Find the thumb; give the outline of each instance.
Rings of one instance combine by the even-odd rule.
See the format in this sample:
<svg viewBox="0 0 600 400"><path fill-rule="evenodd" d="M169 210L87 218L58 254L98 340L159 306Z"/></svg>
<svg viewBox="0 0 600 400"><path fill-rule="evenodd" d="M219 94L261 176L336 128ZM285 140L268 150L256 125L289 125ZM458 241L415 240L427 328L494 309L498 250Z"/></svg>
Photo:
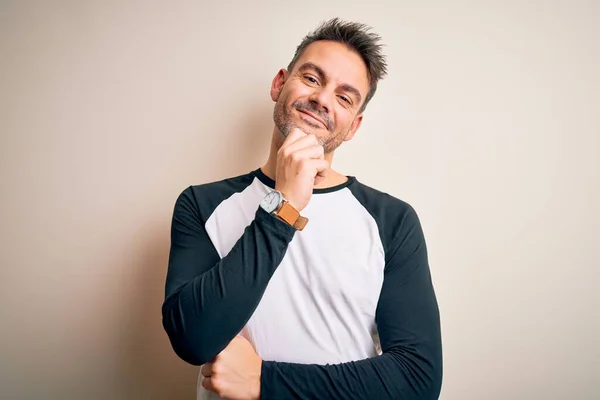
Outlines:
<svg viewBox="0 0 600 400"><path fill-rule="evenodd" d="M320 160L315 160L315 166L318 175L323 175L323 174L329 167L329 162L323 159L318 159Z"/></svg>
<svg viewBox="0 0 600 400"><path fill-rule="evenodd" d="M323 175L319 174L317 174L314 179L314 184L315 186L320 184L320 183L324 181L325 177Z"/></svg>

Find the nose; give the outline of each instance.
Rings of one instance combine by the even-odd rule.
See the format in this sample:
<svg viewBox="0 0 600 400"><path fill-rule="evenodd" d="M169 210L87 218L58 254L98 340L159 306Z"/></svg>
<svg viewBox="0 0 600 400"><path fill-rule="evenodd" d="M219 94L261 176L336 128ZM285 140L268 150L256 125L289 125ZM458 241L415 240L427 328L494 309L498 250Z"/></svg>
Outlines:
<svg viewBox="0 0 600 400"><path fill-rule="evenodd" d="M319 87L321 88L316 89L309 98L309 100L315 107L318 111L323 113L328 114L331 109L332 94L324 87Z"/></svg>

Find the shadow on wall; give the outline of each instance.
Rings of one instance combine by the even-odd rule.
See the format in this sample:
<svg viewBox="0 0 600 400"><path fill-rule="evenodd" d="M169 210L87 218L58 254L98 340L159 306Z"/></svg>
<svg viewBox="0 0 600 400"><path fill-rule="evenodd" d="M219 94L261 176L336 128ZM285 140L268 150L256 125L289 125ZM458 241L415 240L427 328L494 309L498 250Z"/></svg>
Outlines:
<svg viewBox="0 0 600 400"><path fill-rule="evenodd" d="M211 170L210 174L215 180L246 173L263 165L268 156L273 129L273 121L272 116L274 103L264 103L251 109L246 109L239 120L232 124L233 128L224 128L233 130L238 134L229 136L234 139L230 142L222 141L218 142L218 147L212 148L210 152L205 151L207 156L218 161L214 162L216 172ZM243 110L252 101L238 103L235 108ZM214 151L218 151L218 156L213 155Z"/></svg>
<svg viewBox="0 0 600 400"><path fill-rule="evenodd" d="M134 285L128 288L125 296L129 301L128 306L124 306L120 320L125 322L121 329L119 367L116 378L117 392L123 394L123 398L132 399L195 399L195 389L199 368L186 363L178 358L173 351L162 326L161 308L164 297L165 281L170 243L170 228L173 203L167 210L157 210L157 215L168 215L167 219L157 225L151 222L147 225L155 228L140 231L150 232L142 242L139 253L132 255L133 265L127 266L136 272L131 281ZM208 156L221 161L216 164L217 168L209 174L211 178L220 179L247 172L260 166L266 160L272 132L272 118L263 109L249 114L241 124L247 127L240 134L235 146L223 145L215 155L215 148L206 148L198 149L199 156ZM204 182L189 182L194 185ZM173 204L178 193L174 193Z"/></svg>

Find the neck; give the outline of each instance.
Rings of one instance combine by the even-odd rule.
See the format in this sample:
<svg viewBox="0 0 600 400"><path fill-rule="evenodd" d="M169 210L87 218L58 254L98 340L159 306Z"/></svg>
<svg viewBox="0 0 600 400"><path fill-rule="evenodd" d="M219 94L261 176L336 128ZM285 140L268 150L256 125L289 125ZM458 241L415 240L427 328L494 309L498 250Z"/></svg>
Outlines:
<svg viewBox="0 0 600 400"><path fill-rule="evenodd" d="M266 162L261 168L262 172L267 176L275 181L276 179L277 154L285 139L277 127L274 127L268 160ZM347 181L347 177L333 170L331 167L334 153L332 152L324 154L325 160L329 163L329 168L324 172L325 179L313 188L321 189L335 186L343 183Z"/></svg>

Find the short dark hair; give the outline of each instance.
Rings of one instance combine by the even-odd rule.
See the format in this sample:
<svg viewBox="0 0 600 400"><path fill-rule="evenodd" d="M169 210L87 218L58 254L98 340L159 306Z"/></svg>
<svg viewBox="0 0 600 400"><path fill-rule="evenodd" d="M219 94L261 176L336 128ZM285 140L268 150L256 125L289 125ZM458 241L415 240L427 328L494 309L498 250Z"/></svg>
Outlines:
<svg viewBox="0 0 600 400"><path fill-rule="evenodd" d="M368 73L368 77L370 86L369 91L359 112L363 112L367 104L375 94L378 81L384 77L387 73L387 65L385 56L382 53L382 46L379 42L382 37L372 32L370 27L362 23L342 21L336 17L320 24L317 29L306 35L298 47L292 60L288 66L288 70L291 71L299 58L308 45L314 42L324 40L335 41L344 44L359 54L366 65Z"/></svg>

